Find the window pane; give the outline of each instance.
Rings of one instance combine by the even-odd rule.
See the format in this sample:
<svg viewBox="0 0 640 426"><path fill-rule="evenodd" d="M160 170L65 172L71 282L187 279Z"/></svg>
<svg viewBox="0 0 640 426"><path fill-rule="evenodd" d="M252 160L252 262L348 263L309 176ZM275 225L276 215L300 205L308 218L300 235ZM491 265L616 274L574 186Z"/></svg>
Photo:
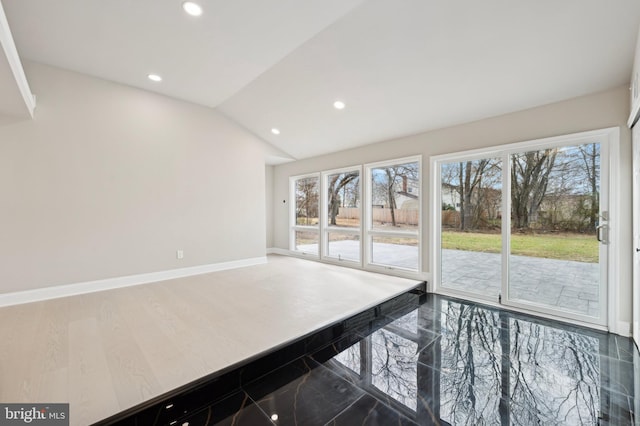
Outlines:
<svg viewBox="0 0 640 426"><path fill-rule="evenodd" d="M417 270L418 268L418 239L413 237L382 237L374 236L372 239L372 263L382 265Z"/></svg>
<svg viewBox="0 0 640 426"><path fill-rule="evenodd" d="M372 229L386 229L390 230L403 229L418 230L420 198L419 189L419 165L417 161L409 163L373 168L371 175L371 208Z"/></svg>
<svg viewBox="0 0 640 426"><path fill-rule="evenodd" d="M351 171L349 172L338 173L327 176L327 212L328 210L327 222L329 226L348 227L360 227L360 198L359 183L360 175L359 171Z"/></svg>
<svg viewBox="0 0 640 426"><path fill-rule="evenodd" d="M440 190L442 206L441 215L441 286L480 294L497 300L501 290L502 240L501 230L502 218L501 206L502 198L502 161L498 158L484 158L475 160L460 160L441 164L441 186Z"/></svg>
<svg viewBox="0 0 640 426"><path fill-rule="evenodd" d="M296 180L295 188L296 225L309 226L318 226L319 196L319 177L310 177Z"/></svg>
<svg viewBox="0 0 640 426"><path fill-rule="evenodd" d="M295 231L295 250L300 251L307 253L318 255L319 239L319 233L311 231Z"/></svg>
<svg viewBox="0 0 640 426"><path fill-rule="evenodd" d="M360 246L359 235L335 233L328 233L328 256L343 260L360 261Z"/></svg>
<svg viewBox="0 0 640 426"><path fill-rule="evenodd" d="M596 233L601 218L600 205L600 143L592 143L515 153L510 156L512 170L511 177L511 240L509 262L509 294L512 299L536 304L566 312L598 318L602 315L600 295L600 246Z"/></svg>

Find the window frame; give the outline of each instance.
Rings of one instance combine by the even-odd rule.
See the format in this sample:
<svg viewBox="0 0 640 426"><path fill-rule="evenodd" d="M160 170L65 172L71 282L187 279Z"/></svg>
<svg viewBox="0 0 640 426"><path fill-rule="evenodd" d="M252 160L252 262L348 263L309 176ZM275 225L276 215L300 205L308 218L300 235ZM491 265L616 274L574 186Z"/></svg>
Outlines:
<svg viewBox="0 0 640 426"><path fill-rule="evenodd" d="M312 178L317 178L318 182L318 214L321 215L322 207L322 181L320 172L315 172L294 176L289 177L289 198L291 201L289 211L289 250L295 253L319 259L322 252L322 244L320 231L321 227L321 218L318 218L318 224L314 226L304 225L298 225L296 211L297 207L296 186L296 182L303 179ZM296 249L296 231L316 233L318 237L318 252L316 253Z"/></svg>
<svg viewBox="0 0 640 426"><path fill-rule="evenodd" d="M601 151L601 177L607 174L608 184L601 183L602 187L608 189L608 203L601 202L608 207L609 218L607 222L608 230L608 268L603 268L602 272L607 279L607 290L600 293L600 302L604 304L603 323L592 322L590 318L566 313L559 315L557 310L550 310L544 307L531 308L533 305L510 301L508 296L503 294L501 303L482 299L483 303L495 304L501 307L510 307L520 312L620 334L627 332L628 327L622 327L616 318L616 314L619 310L619 268L611 267L618 264L620 257L620 200L619 175L614 166L619 165L620 153L620 127L610 127L601 129L555 136L438 155L430 156L430 186L432 202L430 208L432 219L430 223L429 247L432 251L429 260L433 282L432 289L436 294L444 294L469 300L480 300L477 295L451 291L451 289L441 285L441 239L439 233L441 229L441 201L439 188L441 184L440 165L445 162L452 161L462 157L466 158L503 157L509 166L511 154L553 147L560 147L592 143L594 138L600 138L601 148L608 146L607 151ZM511 246L504 230L502 248L506 260L510 254ZM502 212L511 212L511 199L507 196L502 199ZM509 264L503 260L501 273L503 278L509 276ZM510 191L510 172L506 172L503 182L503 187ZM511 229L511 216L503 214L503 227Z"/></svg>
<svg viewBox="0 0 640 426"><path fill-rule="evenodd" d="M422 274L423 268L423 245L422 241L423 237L423 205L424 201L423 184L422 156L420 155L406 157L366 164L364 165L365 173L364 177L366 187L365 191L366 197L364 227L364 254L363 261L367 269L379 272L394 271L399 271L402 275L409 274ZM394 231L374 229L372 220L373 212L373 208L372 204L373 196L372 173L373 169L396 165L411 163L418 162L418 226L416 231ZM416 269L405 268L397 266L387 265L373 262L373 237L381 237L416 238L418 246L418 260Z"/></svg>
<svg viewBox="0 0 640 426"><path fill-rule="evenodd" d="M321 217L320 221L321 237L321 258L328 261L343 264L348 264L361 267L363 266L363 238L364 220L363 216L364 212L363 205L365 198L363 192L363 168L360 164L355 166L345 167L321 172L321 181L323 189L321 200ZM328 210L329 206L328 193L328 176L356 171L359 173L358 189L360 198L359 215L360 213L360 225L357 227L347 228L332 226L328 224ZM329 255L329 233L348 235L355 235L359 237L359 259L356 261L349 259L343 259Z"/></svg>
<svg viewBox="0 0 640 426"><path fill-rule="evenodd" d="M424 227L425 201L424 187L423 157L420 153L410 156L332 169L302 174L289 177L289 254L336 265L412 279L423 280L429 278L429 274L424 272L425 263L423 259L426 238L423 234ZM403 231L377 230L372 229L372 185L371 178L373 169L393 165L399 165L409 163L418 163L418 177L417 181L418 197L418 226L416 230ZM330 175L358 170L360 174L359 190L360 194L360 227L346 228L328 226L328 206L327 179ZM404 237L415 238L418 249L418 260L416 269L381 264L372 262L372 242L374 237ZM319 215L318 226L296 225L296 181L310 177L318 178L319 192L318 203ZM341 259L328 255L328 239L330 233L340 233L346 235L358 235L360 243L360 261ZM296 231L312 232L318 235L318 253L301 251L296 250Z"/></svg>

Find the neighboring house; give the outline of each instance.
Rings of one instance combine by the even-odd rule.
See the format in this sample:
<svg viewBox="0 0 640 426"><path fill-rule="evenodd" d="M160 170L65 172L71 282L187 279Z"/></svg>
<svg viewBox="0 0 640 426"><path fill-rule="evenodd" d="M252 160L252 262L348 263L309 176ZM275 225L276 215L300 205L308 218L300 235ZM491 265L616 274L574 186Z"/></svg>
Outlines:
<svg viewBox="0 0 640 426"><path fill-rule="evenodd" d="M402 186L399 191L396 191L396 206L401 209L419 209L419 182L415 179L410 178L406 176L402 176Z"/></svg>
<svg viewBox="0 0 640 426"><path fill-rule="evenodd" d="M480 204L483 210L482 216L488 219L496 219L501 217L501 191L493 188L481 188L473 192L472 200L472 204L476 205ZM453 207L455 211L460 212L461 208L460 196L457 186L446 183L442 183L441 190L441 201L443 205L443 208L449 206Z"/></svg>
<svg viewBox="0 0 640 426"><path fill-rule="evenodd" d="M403 208L404 203L408 201L413 201L416 205L420 195L419 190L419 184L418 180L406 176L402 176L402 179L399 185L396 185L395 196L396 207L399 209ZM385 191L374 191L372 199L372 206L379 208L388 208L389 204L388 197ZM416 207L407 207L410 208L418 208Z"/></svg>
<svg viewBox="0 0 640 426"><path fill-rule="evenodd" d="M443 182L441 186L441 201L444 206L449 206L453 207L456 211L460 211L460 196L457 187L448 183Z"/></svg>

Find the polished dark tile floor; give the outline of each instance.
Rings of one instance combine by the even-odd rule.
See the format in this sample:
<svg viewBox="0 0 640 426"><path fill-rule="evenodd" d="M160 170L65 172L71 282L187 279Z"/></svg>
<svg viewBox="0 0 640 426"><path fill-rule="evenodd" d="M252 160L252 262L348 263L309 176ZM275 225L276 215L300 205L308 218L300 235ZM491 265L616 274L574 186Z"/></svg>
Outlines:
<svg viewBox="0 0 640 426"><path fill-rule="evenodd" d="M640 384L640 356L630 339L434 295L422 295L402 309L380 316L339 337L330 344L278 368L243 386L234 393L180 420L178 424L201 425L552 425L633 425L640 404L634 388Z"/></svg>

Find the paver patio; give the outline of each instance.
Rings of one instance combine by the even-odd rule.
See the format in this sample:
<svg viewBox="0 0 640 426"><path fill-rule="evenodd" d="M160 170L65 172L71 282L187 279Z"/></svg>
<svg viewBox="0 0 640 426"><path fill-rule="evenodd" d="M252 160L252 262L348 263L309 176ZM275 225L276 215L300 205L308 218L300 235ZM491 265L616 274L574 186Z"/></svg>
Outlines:
<svg viewBox="0 0 640 426"><path fill-rule="evenodd" d="M589 263L511 255L510 261L511 298L554 307L570 312L597 317L599 313L599 264ZM494 295L497 300L501 284L501 254L454 250L442 250L442 284L446 287L488 295Z"/></svg>
<svg viewBox="0 0 640 426"><path fill-rule="evenodd" d="M510 263L511 295L513 299L545 305L574 313L596 317L599 313L599 264L520 256L511 256ZM492 296L497 301L501 288L501 254L454 250L442 250L442 285L449 288ZM379 243L374 243L374 263L407 268L415 268L418 263L418 247ZM356 241L337 241L331 243L330 254L335 257L339 255L344 259L359 259L360 244ZM317 252L317 244L299 246L301 250Z"/></svg>

